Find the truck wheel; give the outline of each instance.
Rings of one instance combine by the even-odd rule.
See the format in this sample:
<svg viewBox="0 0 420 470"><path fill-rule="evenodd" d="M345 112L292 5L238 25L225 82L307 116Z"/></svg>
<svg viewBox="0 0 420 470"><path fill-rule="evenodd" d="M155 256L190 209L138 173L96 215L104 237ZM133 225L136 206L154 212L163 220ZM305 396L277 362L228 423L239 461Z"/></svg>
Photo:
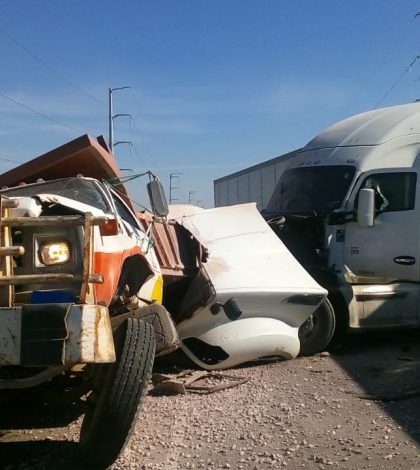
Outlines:
<svg viewBox="0 0 420 470"><path fill-rule="evenodd" d="M318 353L326 349L334 334L336 324L334 310L330 301L327 298L310 317L302 325L299 330L300 348L300 355L307 356Z"/></svg>
<svg viewBox="0 0 420 470"><path fill-rule="evenodd" d="M88 399L88 408L83 421L80 433L80 446L87 459L97 465L107 467L113 463L124 448L133 430L143 397L150 379L154 359L155 345L153 326L137 319L128 318L118 329L115 336L116 363L96 366L98 369L91 393Z"/></svg>

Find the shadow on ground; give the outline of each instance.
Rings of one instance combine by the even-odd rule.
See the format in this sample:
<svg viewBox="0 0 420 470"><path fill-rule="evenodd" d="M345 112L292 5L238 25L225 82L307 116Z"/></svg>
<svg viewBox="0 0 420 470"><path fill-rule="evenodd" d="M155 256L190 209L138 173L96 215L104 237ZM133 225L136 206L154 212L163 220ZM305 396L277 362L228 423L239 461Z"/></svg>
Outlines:
<svg viewBox="0 0 420 470"><path fill-rule="evenodd" d="M84 411L82 404L78 402L59 406L54 398L42 392L36 388L1 395L0 432L0 468L6 470L35 470L48 469L67 470L74 469L87 470L92 467L85 464L79 451L78 443L73 441L54 440L54 428L64 428L81 416ZM40 430L40 437L35 430ZM21 429L26 430L23 435Z"/></svg>
<svg viewBox="0 0 420 470"><path fill-rule="evenodd" d="M360 392L353 393L363 400L374 400L382 406L385 412L409 434L415 440L420 443L420 332L416 330L382 333L367 333L350 335L342 347L331 354L334 359L361 388Z"/></svg>
<svg viewBox="0 0 420 470"><path fill-rule="evenodd" d="M29 429L52 428L65 427L81 416L84 411L81 405L77 404L71 404L67 406L61 406L59 407L48 404L30 400L26 397L16 397L2 404L2 410L0 416L0 429L6 429L10 430L17 429Z"/></svg>
<svg viewBox="0 0 420 470"><path fill-rule="evenodd" d="M20 469L31 470L43 470L47 469L62 470L89 470L93 467L84 462L79 452L78 443L65 441L44 440L44 441L1 442L0 443L1 468L5 470L16 470Z"/></svg>

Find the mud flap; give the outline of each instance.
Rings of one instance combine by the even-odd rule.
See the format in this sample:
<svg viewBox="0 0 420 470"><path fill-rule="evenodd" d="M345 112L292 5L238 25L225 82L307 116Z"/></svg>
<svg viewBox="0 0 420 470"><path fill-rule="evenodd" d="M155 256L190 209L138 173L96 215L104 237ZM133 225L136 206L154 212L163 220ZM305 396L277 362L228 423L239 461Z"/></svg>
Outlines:
<svg viewBox="0 0 420 470"><path fill-rule="evenodd" d="M180 344L178 334L173 321L168 311L161 305L153 302L152 304L132 311L114 318L111 320L113 329L119 326L127 318L136 318L151 324L154 329L156 344L156 358L170 353L179 348Z"/></svg>

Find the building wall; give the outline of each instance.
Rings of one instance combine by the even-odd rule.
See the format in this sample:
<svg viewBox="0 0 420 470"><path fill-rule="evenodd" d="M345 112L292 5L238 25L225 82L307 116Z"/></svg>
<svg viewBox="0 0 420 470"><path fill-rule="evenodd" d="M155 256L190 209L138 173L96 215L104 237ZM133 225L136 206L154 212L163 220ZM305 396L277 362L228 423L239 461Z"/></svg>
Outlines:
<svg viewBox="0 0 420 470"><path fill-rule="evenodd" d="M275 186L289 161L296 154L298 150L286 154L267 161L221 178L214 180L214 197L215 207L231 205L250 202L256 202L259 210L265 209L269 201L274 190Z"/></svg>

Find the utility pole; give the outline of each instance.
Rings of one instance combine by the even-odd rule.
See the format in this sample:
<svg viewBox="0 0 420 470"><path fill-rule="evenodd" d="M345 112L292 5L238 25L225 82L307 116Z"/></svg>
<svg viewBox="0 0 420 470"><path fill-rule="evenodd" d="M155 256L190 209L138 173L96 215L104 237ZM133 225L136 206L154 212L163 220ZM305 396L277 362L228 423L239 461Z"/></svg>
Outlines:
<svg viewBox="0 0 420 470"><path fill-rule="evenodd" d="M169 177L169 203L170 205L173 201L177 201L179 199L177 198L173 198L172 195L172 191L176 189L179 189L179 187L174 187L172 184L172 180L176 178L180 178L178 177L184 173L171 173Z"/></svg>
<svg viewBox="0 0 420 470"><path fill-rule="evenodd" d="M115 146L114 141L114 126L113 122L116 117L123 116L130 116L132 115L124 114L118 114L114 115L113 112L113 97L112 95L113 91L121 90L123 89L132 88L129 86L122 86L124 87L109 88L108 93L109 91L109 147L112 154L113 154L114 146Z"/></svg>
<svg viewBox="0 0 420 470"><path fill-rule="evenodd" d="M189 195L188 202L190 205L192 200L191 196L197 193L197 191L189 191Z"/></svg>

